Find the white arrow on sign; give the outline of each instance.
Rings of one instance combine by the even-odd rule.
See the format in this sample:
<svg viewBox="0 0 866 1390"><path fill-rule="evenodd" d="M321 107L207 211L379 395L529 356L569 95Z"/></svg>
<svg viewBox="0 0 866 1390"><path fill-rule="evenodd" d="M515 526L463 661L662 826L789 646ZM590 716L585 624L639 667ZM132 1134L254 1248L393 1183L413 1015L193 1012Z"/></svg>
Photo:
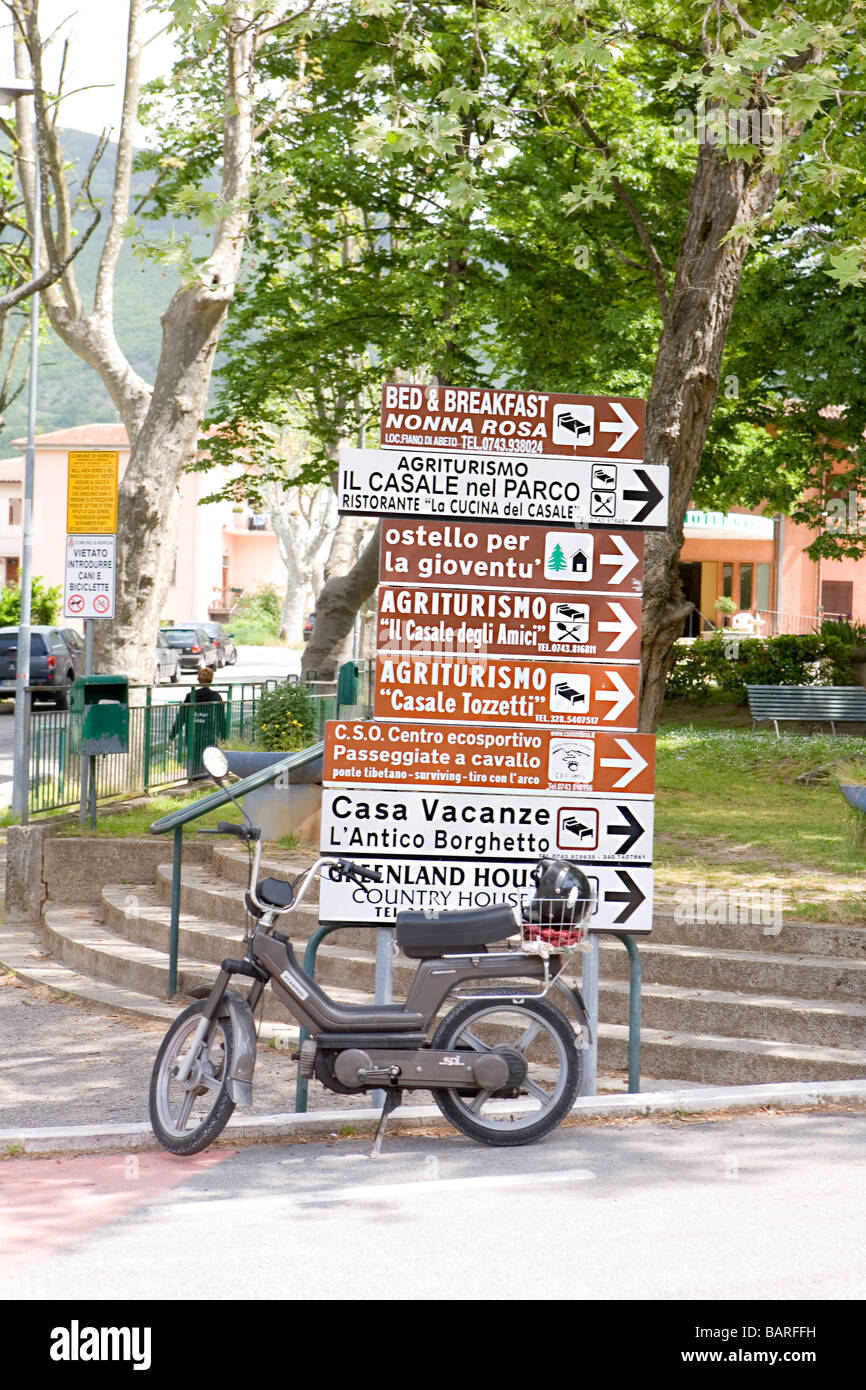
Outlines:
<svg viewBox="0 0 866 1390"><path fill-rule="evenodd" d="M614 614L616 621L610 622L598 622L598 631L606 631L618 633L617 638L608 645L608 651L614 652L619 651L637 629L637 627L621 604L609 600L608 605Z"/></svg>
<svg viewBox="0 0 866 1390"><path fill-rule="evenodd" d="M599 564L620 566L610 578L610 583L616 585L621 584L638 563L638 557L624 539L615 534L610 537L620 554L611 553L599 556Z"/></svg>
<svg viewBox="0 0 866 1390"><path fill-rule="evenodd" d="M612 691L599 690L596 694L596 699L612 702L612 707L604 717L605 720L613 720L620 716L634 698L626 683L622 679L616 670L606 670L605 674L613 683L616 688Z"/></svg>
<svg viewBox="0 0 866 1390"><path fill-rule="evenodd" d="M611 443L611 452L619 452L638 430L638 424L619 402L613 401L609 403L619 417L618 421L611 422L607 421L601 422L599 426L600 431L617 434L618 438Z"/></svg>
<svg viewBox="0 0 866 1390"><path fill-rule="evenodd" d="M616 738L615 741L627 756L623 759L609 758L600 758L600 766L622 767L627 770L614 784L616 788L627 786L647 765L647 761L642 757L628 740L624 738Z"/></svg>

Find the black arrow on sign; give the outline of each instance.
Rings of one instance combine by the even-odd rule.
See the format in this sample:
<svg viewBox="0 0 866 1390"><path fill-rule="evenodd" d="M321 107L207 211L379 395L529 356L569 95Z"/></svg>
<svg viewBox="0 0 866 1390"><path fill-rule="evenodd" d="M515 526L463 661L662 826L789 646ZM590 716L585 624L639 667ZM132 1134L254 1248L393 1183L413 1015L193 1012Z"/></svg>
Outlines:
<svg viewBox="0 0 866 1390"><path fill-rule="evenodd" d="M626 835L626 839L615 852L619 854L626 854L644 832L644 827L630 811L626 806L618 805L616 810L624 816L626 824L607 826L608 833Z"/></svg>
<svg viewBox="0 0 866 1390"><path fill-rule="evenodd" d="M614 920L615 925L627 921L644 901L645 897L632 878L626 871L616 870L617 875L626 888L627 892L614 892L606 891L604 895L606 901L612 902L619 901L624 902L625 906L620 913Z"/></svg>
<svg viewBox="0 0 866 1390"><path fill-rule="evenodd" d="M645 503L644 507L631 519L635 522L641 522L649 516L663 496L661 492L644 469L636 468L635 473L637 477L644 485L644 490L624 490L623 495L624 500L631 500Z"/></svg>

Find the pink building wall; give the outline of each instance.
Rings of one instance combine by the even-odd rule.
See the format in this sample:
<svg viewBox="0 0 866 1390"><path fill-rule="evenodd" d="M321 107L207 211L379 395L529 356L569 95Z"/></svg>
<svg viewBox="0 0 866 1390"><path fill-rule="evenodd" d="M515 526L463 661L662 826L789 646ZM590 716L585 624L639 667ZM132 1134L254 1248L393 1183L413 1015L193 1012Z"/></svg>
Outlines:
<svg viewBox="0 0 866 1390"><path fill-rule="evenodd" d="M206 620L217 594L222 595L224 575L228 586L252 592L261 584L274 584L282 593L287 579L273 530L249 532L246 513L237 515L228 501L199 506L199 499L217 490L222 480L213 473L184 473L181 484L182 495L175 577L167 596L163 616L172 621ZM37 436L35 444L33 527L33 571L50 585L63 584L66 535L68 454L70 450L104 449L117 451L121 479L128 464L130 451L124 426L116 424L93 424ZM15 440L15 447L22 447L26 441ZM82 626L70 618L70 626Z"/></svg>

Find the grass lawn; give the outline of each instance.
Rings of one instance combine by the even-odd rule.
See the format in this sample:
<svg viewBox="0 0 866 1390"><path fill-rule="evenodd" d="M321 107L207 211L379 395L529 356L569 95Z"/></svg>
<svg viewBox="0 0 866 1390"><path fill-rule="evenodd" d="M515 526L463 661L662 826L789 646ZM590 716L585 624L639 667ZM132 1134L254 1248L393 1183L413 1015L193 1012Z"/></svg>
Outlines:
<svg viewBox="0 0 866 1390"><path fill-rule="evenodd" d="M703 883L708 891L781 889L783 909L788 918L866 925L866 834L860 817L848 808L838 788L836 770L842 764L866 781L866 738L785 733L778 740L773 731L753 733L747 709L738 706L668 701L658 735L655 834L656 895L660 905L673 907L677 891ZM184 796L156 794L144 805L99 818L98 834L113 836L147 835L151 822L209 793L203 790ZM237 816L225 806L196 822L198 829ZM61 834L90 833L71 823ZM294 846L287 841L278 848L289 852Z"/></svg>
<svg viewBox="0 0 866 1390"><path fill-rule="evenodd" d="M811 920L866 924L866 851L859 819L843 800L834 771L840 763L860 765L866 782L866 740L859 737L761 733L731 725L712 727L712 713L704 707L706 719L687 728L665 722L658 734L655 851L658 902L670 904L677 889L704 882L708 889L782 889L785 915ZM813 774L815 780L799 781L803 774Z"/></svg>

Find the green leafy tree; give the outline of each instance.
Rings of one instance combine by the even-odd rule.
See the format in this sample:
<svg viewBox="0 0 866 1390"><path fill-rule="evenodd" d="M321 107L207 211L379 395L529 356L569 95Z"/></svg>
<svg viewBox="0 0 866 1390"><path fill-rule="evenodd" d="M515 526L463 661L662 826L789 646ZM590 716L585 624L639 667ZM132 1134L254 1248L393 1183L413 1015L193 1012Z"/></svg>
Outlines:
<svg viewBox="0 0 866 1390"><path fill-rule="evenodd" d="M32 594L31 617L34 625L53 625L59 622L62 594L61 586L46 586L44 580L38 576L34 576L32 582ZM20 622L21 604L20 589L12 584L0 589L0 626L15 626Z"/></svg>

